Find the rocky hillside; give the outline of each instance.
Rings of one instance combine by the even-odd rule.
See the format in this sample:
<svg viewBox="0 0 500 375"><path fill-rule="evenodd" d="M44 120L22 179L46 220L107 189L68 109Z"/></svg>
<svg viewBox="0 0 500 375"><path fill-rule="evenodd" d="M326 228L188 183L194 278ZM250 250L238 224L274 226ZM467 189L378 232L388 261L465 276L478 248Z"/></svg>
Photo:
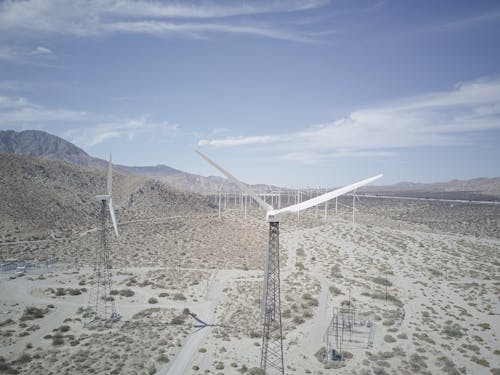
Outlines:
<svg viewBox="0 0 500 375"><path fill-rule="evenodd" d="M100 159L92 157L84 151L71 143L59 137L41 131L33 130L29 130L18 132L9 130L7 131L0 131L0 151L7 153L31 156L50 160L65 161L82 166L91 167L102 167L106 166L106 162Z"/></svg>
<svg viewBox="0 0 500 375"><path fill-rule="evenodd" d="M37 237L45 238L51 233L58 235L67 231L79 231L83 228L95 227L99 211L99 205L94 196L105 192L105 171L96 169L78 166L71 163L37 159L32 157L10 154L0 152L0 197L0 241L25 239ZM152 217L214 212L210 202L199 195L177 191L158 181L119 171L114 171L113 178L114 200L118 222L134 220Z"/></svg>
<svg viewBox="0 0 500 375"><path fill-rule="evenodd" d="M19 132L9 130L0 132L0 151L8 153L31 156L46 159L69 162L81 166L103 168L107 166L107 161L88 155L84 150L61 138L42 131L30 130ZM181 171L165 165L149 166L134 166L116 165L116 169L157 180L179 190L199 193L216 192L223 186L226 191L239 191L237 187L223 178L212 176L206 177ZM272 188L277 190L279 188L265 185L253 185L254 191L268 191Z"/></svg>

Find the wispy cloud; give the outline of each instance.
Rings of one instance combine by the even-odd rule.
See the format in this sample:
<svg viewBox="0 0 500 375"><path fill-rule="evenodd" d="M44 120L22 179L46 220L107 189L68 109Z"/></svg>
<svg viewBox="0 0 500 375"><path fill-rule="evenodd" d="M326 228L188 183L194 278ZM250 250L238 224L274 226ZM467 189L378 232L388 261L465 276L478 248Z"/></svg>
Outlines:
<svg viewBox="0 0 500 375"><path fill-rule="evenodd" d="M23 91L29 91L32 89L32 85L25 82L16 81L10 80L2 80L4 81L0 81L0 91L18 92Z"/></svg>
<svg viewBox="0 0 500 375"><path fill-rule="evenodd" d="M301 159L305 162L315 162L346 157L358 157L389 156L397 149L412 147L437 146L453 146L473 143L471 136L500 129L500 76L461 84L449 91L423 95L354 111L347 116L328 123L311 126L304 131L274 135L258 135L205 139L198 141L199 146L225 147L246 146L269 147L280 151L283 158L296 160Z"/></svg>
<svg viewBox="0 0 500 375"><path fill-rule="evenodd" d="M42 46L38 46L34 48L19 47L15 47L7 45L0 45L0 61L4 61L19 62L28 64L39 65L47 65L47 62L53 60L57 57L53 51L46 47Z"/></svg>
<svg viewBox="0 0 500 375"><path fill-rule="evenodd" d="M138 118L117 120L113 121L98 123L95 125L68 130L63 133L63 137L76 144L86 147L92 147L110 140L115 139L132 140L141 136L153 136L157 138L168 137L172 137L179 129L179 125L166 122L157 122L151 121L146 115Z"/></svg>
<svg viewBox="0 0 500 375"><path fill-rule="evenodd" d="M53 51L48 48L42 46L38 46L30 53L33 55L51 56L51 57L55 56L53 52Z"/></svg>
<svg viewBox="0 0 500 375"><path fill-rule="evenodd" d="M494 23L500 21L500 11L490 11L474 15L471 15L468 17L451 21L445 23L440 26L441 29L453 31L453 30L457 30L466 29L479 26L488 23Z"/></svg>
<svg viewBox="0 0 500 375"><path fill-rule="evenodd" d="M177 34L198 37L213 33L248 34L277 39L283 39L300 42L310 42L314 40L303 31L283 29L271 23L255 22L252 16L259 15L301 12L321 7L329 3L329 0L309 0L254 2L230 2L223 5L210 2L183 3L167 3L155 1L113 0L76 0L69 3L63 0L33 0L19 1L7 0L0 4L0 33L30 36L37 35L70 35L82 37L106 35L125 32L168 36Z"/></svg>
<svg viewBox="0 0 500 375"><path fill-rule="evenodd" d="M31 102L24 98L17 98L2 96L0 96L0 123L3 128L23 128L28 124L34 124L53 123L71 121L80 121L84 119L86 115L86 113L82 111L77 111L65 109L60 109L48 108Z"/></svg>
<svg viewBox="0 0 500 375"><path fill-rule="evenodd" d="M29 128L49 128L55 133L83 147L91 147L115 139L133 140L138 137L143 136L150 140L169 139L180 133L178 124L161 121L152 121L148 115L141 116L120 118L118 117L61 108L50 108L42 105L36 104L25 98L19 97L0 96L0 129L10 129L21 130Z"/></svg>

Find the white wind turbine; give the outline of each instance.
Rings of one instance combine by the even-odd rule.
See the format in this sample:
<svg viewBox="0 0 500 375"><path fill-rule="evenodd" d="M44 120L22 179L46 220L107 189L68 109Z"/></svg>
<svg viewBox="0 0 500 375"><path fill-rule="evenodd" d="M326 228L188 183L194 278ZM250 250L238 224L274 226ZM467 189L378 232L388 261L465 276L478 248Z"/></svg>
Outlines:
<svg viewBox="0 0 500 375"><path fill-rule="evenodd" d="M88 309L89 319L87 319L86 325L103 318L106 325L111 326L112 323L120 319L120 317L116 312L115 302L113 296L111 296L111 265L107 238L106 215L106 205L109 210L110 215L116 237L118 237L118 231L113 204L112 195L112 159L110 154L108 168L106 194L102 195L97 195L96 199L101 202L101 210L100 214L101 228L101 244L100 248L97 252L97 257L94 269L94 279L96 283L90 291L89 296Z"/></svg>
<svg viewBox="0 0 500 375"><path fill-rule="evenodd" d="M198 151L195 152L221 172L243 192L250 196L266 211L266 218L269 223L269 245L265 260L265 267L263 291L263 328L260 370L264 375L268 369L273 369L279 373L284 374L284 368L281 319L280 292L279 251L279 220L287 214L297 213L347 193L381 178L382 174L377 175L344 187L326 193L302 202L280 209L275 209L263 200L247 186L223 168Z"/></svg>

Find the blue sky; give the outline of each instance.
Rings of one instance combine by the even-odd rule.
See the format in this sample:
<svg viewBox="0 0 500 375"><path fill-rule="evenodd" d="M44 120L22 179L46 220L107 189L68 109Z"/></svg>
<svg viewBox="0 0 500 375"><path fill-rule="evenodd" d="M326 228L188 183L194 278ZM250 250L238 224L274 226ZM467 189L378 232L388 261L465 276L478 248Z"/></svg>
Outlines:
<svg viewBox="0 0 500 375"><path fill-rule="evenodd" d="M30 0L22 1L0 1L0 129L41 129L72 141L92 155L104 158L111 152L116 163L131 165L163 164L201 175L218 174L192 151L197 148L247 182L297 186L332 186L351 182L382 172L385 176L381 183L405 181L426 182L500 176L500 2L496 1L228 1L170 2L119 0Z"/></svg>

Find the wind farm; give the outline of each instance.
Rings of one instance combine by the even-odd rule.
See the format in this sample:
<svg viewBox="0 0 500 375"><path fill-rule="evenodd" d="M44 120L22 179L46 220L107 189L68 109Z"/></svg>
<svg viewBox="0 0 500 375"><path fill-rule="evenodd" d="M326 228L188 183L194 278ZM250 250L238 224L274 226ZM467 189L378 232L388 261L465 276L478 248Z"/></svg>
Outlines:
<svg viewBox="0 0 500 375"><path fill-rule="evenodd" d="M500 375L500 48L500 1L479 1L207 0L0 0L0 374L209 375L390 375L395 374Z"/></svg>
<svg viewBox="0 0 500 375"><path fill-rule="evenodd" d="M10 185L29 199L32 193L48 202L65 202L69 207L78 206L73 217L67 209L58 215L67 215L63 221L29 219L30 212L37 212L36 205L19 217L19 211L12 212L3 220L1 250L1 366L12 373L142 373L177 374L218 373L231 374L250 373L396 373L479 372L495 368L497 309L496 288L499 204L461 201L390 198L364 193L380 175L341 188L303 192L282 188L279 193L257 193L204 155L209 162L243 192L220 194L219 186L203 195L179 192L159 182L125 172L105 161L101 169L91 169L30 157L1 154ZM76 185L50 191L16 185L20 164L35 182L43 178L61 187L69 174ZM95 320L96 305L107 307L104 319ZM23 275L12 278L18 267L24 267ZM329 204L316 211L315 206L330 200ZM25 231L15 231L15 226L24 225ZM103 230L109 234L103 246ZM87 198L79 204L74 199ZM355 199L355 222L352 204Z"/></svg>

